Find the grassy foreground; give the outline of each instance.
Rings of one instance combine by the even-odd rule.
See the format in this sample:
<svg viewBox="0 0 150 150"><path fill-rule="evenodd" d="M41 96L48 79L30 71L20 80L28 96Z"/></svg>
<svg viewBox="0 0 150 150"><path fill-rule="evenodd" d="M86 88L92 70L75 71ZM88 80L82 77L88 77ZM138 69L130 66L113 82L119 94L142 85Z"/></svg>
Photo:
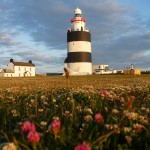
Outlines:
<svg viewBox="0 0 150 150"><path fill-rule="evenodd" d="M94 75L90 76L74 76L67 79L63 76L42 77L24 78L0 78L0 145L6 147L11 146L19 150L63 150L106 150L123 150L125 149L146 150L150 149L150 75L133 76L117 75Z"/></svg>

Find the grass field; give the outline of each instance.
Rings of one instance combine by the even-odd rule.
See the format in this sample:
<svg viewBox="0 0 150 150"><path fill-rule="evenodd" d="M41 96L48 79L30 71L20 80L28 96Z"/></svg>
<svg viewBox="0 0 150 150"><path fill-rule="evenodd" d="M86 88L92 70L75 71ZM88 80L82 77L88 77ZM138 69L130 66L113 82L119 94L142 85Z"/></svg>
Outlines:
<svg viewBox="0 0 150 150"><path fill-rule="evenodd" d="M125 149L146 150L150 149L150 75L133 76L117 75L93 75L91 76L71 76L68 80L63 76L40 77L26 78L0 78L0 139L1 147L14 147L19 150L54 150L73 150L71 149L80 150L110 150L123 150Z"/></svg>

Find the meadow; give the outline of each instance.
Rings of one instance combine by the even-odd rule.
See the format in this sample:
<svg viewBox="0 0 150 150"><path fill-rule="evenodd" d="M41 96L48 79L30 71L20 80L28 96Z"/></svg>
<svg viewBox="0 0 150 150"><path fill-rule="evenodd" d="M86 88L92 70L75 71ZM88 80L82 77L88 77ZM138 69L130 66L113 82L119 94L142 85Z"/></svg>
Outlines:
<svg viewBox="0 0 150 150"><path fill-rule="evenodd" d="M85 150L142 150L140 149L146 150L150 149L150 75L133 76L127 75L92 75L90 76L72 76L67 79L63 76L36 77L28 78L0 78L0 149L7 150Z"/></svg>

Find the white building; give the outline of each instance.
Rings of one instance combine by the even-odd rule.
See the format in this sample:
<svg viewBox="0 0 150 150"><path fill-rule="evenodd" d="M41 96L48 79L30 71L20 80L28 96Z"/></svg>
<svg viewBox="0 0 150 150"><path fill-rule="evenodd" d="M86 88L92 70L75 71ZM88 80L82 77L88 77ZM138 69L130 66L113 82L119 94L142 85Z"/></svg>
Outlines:
<svg viewBox="0 0 150 150"><path fill-rule="evenodd" d="M85 27L86 19L82 18L82 11L78 8L76 8L74 12L74 16L71 20L71 21L73 28L68 30L67 37L67 57L64 62L64 67L67 68L68 71L69 69L70 75L87 75L92 74L92 67L91 48L91 35L89 31Z"/></svg>
<svg viewBox="0 0 150 150"><path fill-rule="evenodd" d="M109 69L109 65L94 65L93 67L92 65L92 70L93 74L112 74L117 73L117 70L111 69Z"/></svg>
<svg viewBox="0 0 150 150"><path fill-rule="evenodd" d="M24 77L35 76L35 66L32 62L32 60L29 60L29 62L16 62L12 59L10 59L10 62L8 64L6 69L0 69L0 77Z"/></svg>

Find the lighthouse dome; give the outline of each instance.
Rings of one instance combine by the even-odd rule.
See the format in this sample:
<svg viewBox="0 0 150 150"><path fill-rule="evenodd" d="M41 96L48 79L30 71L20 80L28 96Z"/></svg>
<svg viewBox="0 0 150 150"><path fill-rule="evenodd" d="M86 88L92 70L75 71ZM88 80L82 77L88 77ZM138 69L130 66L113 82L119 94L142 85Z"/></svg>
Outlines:
<svg viewBox="0 0 150 150"><path fill-rule="evenodd" d="M81 16L82 12L81 9L80 9L77 7L74 12L75 16L76 14L80 14Z"/></svg>

